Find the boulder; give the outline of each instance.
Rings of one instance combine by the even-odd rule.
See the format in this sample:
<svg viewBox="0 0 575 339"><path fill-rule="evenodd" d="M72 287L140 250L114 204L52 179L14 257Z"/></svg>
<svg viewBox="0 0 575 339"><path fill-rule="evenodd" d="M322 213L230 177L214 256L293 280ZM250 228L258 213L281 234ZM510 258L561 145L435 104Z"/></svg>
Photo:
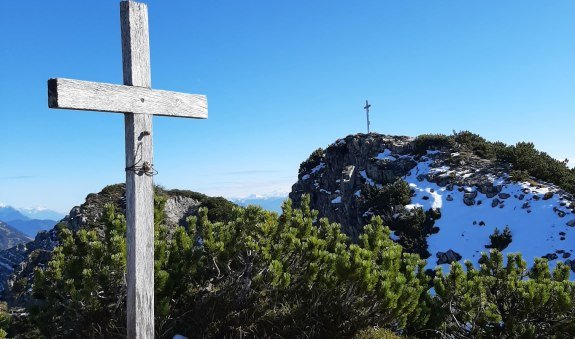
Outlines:
<svg viewBox="0 0 575 339"><path fill-rule="evenodd" d="M491 207L492 205L492 207L496 207L500 202L500 200L496 198L495 197L492 201Z"/></svg>
<svg viewBox="0 0 575 339"><path fill-rule="evenodd" d="M437 252L436 255L437 259L438 257L437 263L438 265L445 264L449 264L453 262L458 261L462 259L462 256L458 253L450 249L446 252Z"/></svg>
<svg viewBox="0 0 575 339"><path fill-rule="evenodd" d="M463 200L464 202L467 206L471 206L475 205L475 199L477 196L477 191L473 191L471 192L466 192L465 191Z"/></svg>
<svg viewBox="0 0 575 339"><path fill-rule="evenodd" d="M542 258L545 258L550 261L553 260L557 259L558 257L559 256L555 253L550 253L543 255Z"/></svg>

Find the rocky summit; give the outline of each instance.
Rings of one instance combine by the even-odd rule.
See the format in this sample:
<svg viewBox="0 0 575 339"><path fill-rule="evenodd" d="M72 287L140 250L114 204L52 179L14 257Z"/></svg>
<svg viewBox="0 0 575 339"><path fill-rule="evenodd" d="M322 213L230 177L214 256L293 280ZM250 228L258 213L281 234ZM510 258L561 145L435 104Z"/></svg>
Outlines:
<svg viewBox="0 0 575 339"><path fill-rule="evenodd" d="M51 258L53 249L59 245L58 234L58 227L67 228L74 232L82 228L95 229L103 234L102 224L100 220L107 204L111 204L115 207L115 211L120 214L125 214L125 191L123 183L105 187L101 192L89 194L83 204L72 208L69 214L64 218L53 228L47 231L40 231L33 241L0 251L0 291L4 300L8 300L12 306L19 306L25 304L30 297L31 285L33 281L35 268L45 266ZM185 225L187 216L196 215L200 207L210 207L209 218L221 219L222 210L230 209L235 205L221 197L209 197L200 193L183 190L166 190L156 186L155 191L157 195L163 195L166 199L164 208L165 222L169 229L173 229L178 225Z"/></svg>
<svg viewBox="0 0 575 339"><path fill-rule="evenodd" d="M546 257L553 267L557 261L565 261L575 273L575 204L573 194L554 184L542 180L515 169L512 161L502 161L500 157L481 156L490 147L500 147L502 153L515 151L513 147L491 142L484 148L458 143L458 138L436 138L441 142L426 142L420 138L371 134L351 135L336 141L325 149L318 149L301 165L298 180L293 186L290 195L296 207L304 194L309 194L312 207L320 212L320 216L341 224L343 231L356 240L364 225L377 213L392 230L392 237L410 251L409 244L414 243L413 234L421 234L423 239L410 250L427 258L429 268L459 260L469 259L475 263L482 252L496 247L506 253L520 252L531 266L535 257ZM399 204L388 197L388 205L378 209L378 197L385 197L391 187L401 187L401 183L408 187L406 200ZM405 221L413 217L417 209L422 220L417 224L418 230L407 230Z"/></svg>

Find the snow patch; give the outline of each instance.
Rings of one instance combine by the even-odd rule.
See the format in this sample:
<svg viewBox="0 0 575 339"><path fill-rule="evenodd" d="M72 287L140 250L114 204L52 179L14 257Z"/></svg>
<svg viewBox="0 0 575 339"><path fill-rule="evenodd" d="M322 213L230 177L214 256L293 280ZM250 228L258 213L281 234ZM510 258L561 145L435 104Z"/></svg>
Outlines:
<svg viewBox="0 0 575 339"><path fill-rule="evenodd" d="M324 168L325 168L325 163L321 162L320 164L315 167L311 170L311 174L314 174Z"/></svg>
<svg viewBox="0 0 575 339"><path fill-rule="evenodd" d="M375 184L373 180L367 176L367 175L365 170L360 171L360 172L361 177L365 179L367 183L371 186L375 186Z"/></svg>
<svg viewBox="0 0 575 339"><path fill-rule="evenodd" d="M394 161L397 159L391 155L391 150L387 149L385 149L384 152L378 154L375 158L381 160L387 160Z"/></svg>
<svg viewBox="0 0 575 339"><path fill-rule="evenodd" d="M338 139L334 144L334 146L341 146L346 144L346 141L343 139Z"/></svg>

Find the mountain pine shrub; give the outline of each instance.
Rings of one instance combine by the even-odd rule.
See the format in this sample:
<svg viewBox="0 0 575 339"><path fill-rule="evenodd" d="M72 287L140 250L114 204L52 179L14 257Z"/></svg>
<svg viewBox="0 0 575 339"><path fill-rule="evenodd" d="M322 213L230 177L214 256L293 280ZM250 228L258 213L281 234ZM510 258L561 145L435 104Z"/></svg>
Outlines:
<svg viewBox="0 0 575 339"><path fill-rule="evenodd" d="M363 210L367 210L383 219L385 224L389 226L396 234L400 236L399 243L407 252L418 254L422 258L427 258L431 255L428 251L427 236L437 231L434 225L436 220L441 217L440 210L431 210L425 211L420 207L407 210L404 206L410 203L412 194L411 189L405 180L398 179L395 182L378 187L367 184L362 188L362 192Z"/></svg>
<svg viewBox="0 0 575 339"><path fill-rule="evenodd" d="M324 150L320 147L311 153L311 155L303 162L300 165L298 173L300 178L304 175L307 174L314 168L320 164L324 156Z"/></svg>
<svg viewBox="0 0 575 339"><path fill-rule="evenodd" d="M417 154L425 154L427 150L449 149L454 146L453 140L448 136L440 134L424 134L417 137L414 142L414 152Z"/></svg>
<svg viewBox="0 0 575 339"><path fill-rule="evenodd" d="M255 207L235 208L230 222L211 221L205 208L200 209L199 216L189 218L189 225L171 230L164 226L163 213L164 199L157 196L155 210L155 249L156 337L170 337L177 333L192 337L287 336L350 336L367 327L378 326L398 330L406 327L410 316L419 312L419 301L425 293L426 278L423 273L424 262L415 255L406 253L389 238L389 231L378 217L367 225L357 244L351 244L338 225L317 217L317 212L309 209L309 197L304 197L301 209L292 209L289 199L284 205L282 216ZM115 337L124 335L125 309L125 219L109 205L101 221L103 231L83 229L73 232L63 226L59 231L61 246L57 247L48 266L37 270L34 290L37 306L31 319L43 335L50 337Z"/></svg>
<svg viewBox="0 0 575 339"><path fill-rule="evenodd" d="M490 240L490 244L484 246L487 248L497 249L497 250L501 251L508 247L508 246L512 241L512 235L510 230L507 225L502 233L496 226L494 233L489 236Z"/></svg>
<svg viewBox="0 0 575 339"><path fill-rule="evenodd" d="M560 161L551 157L547 153L536 150L533 143L521 142L510 146L498 141L496 142L491 142L478 135L468 131L461 131L449 136L438 134L426 134L418 136L415 140L414 145L414 152L417 154L425 154L426 150L443 149L451 149L464 152L470 152L482 158L492 160L510 163L513 168L511 176L514 180L523 181L530 176L553 183L572 193L575 193L575 168L568 168L568 161Z"/></svg>
<svg viewBox="0 0 575 339"><path fill-rule="evenodd" d="M560 261L551 273L546 259L537 259L532 269L528 271L526 262L522 259L520 254L508 254L505 265L502 253L496 250L492 250L489 254L483 253L479 262L481 267L477 270L469 261L465 262L465 270L457 261L451 265L450 272L445 275L438 267L434 281L435 295L433 299L433 308L434 319L427 324L428 329L419 329L419 335L458 338L572 338L575 333L575 283L569 280L569 268Z"/></svg>

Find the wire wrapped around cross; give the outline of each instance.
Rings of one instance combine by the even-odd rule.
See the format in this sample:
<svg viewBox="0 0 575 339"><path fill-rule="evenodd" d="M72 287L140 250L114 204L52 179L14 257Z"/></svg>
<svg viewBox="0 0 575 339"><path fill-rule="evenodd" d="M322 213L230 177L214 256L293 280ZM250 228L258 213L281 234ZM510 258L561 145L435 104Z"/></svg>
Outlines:
<svg viewBox="0 0 575 339"><path fill-rule="evenodd" d="M144 161L141 165L137 165L139 164L139 162L130 167L126 167L125 171L132 171L139 175L154 176L158 174L158 172L153 166L153 165L146 161Z"/></svg>
<svg viewBox="0 0 575 339"><path fill-rule="evenodd" d="M135 160L133 165L125 168L125 171L130 171L134 172L138 175L154 176L158 174L158 172L153 166L153 164L147 161L142 161L142 156L141 143L139 143L136 152L140 156L139 159ZM151 135L148 131L143 131L139 138L141 140L143 137Z"/></svg>

